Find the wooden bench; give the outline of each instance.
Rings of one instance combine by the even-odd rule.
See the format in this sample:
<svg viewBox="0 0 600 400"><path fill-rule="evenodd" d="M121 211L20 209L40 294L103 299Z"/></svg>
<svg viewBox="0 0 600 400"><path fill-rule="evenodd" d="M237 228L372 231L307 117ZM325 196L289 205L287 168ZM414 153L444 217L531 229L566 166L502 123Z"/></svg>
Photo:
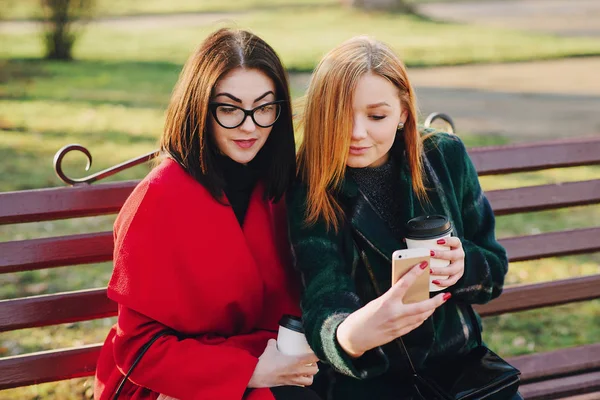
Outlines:
<svg viewBox="0 0 600 400"><path fill-rule="evenodd" d="M83 217L117 213L137 182L129 181L117 183L81 184L76 186L0 193L0 225ZM515 357L510 359L523 373L522 392L527 399L555 399L600 391L600 337L599 343L549 352ZM470 154L480 176L547 169L600 164L600 138L592 138L469 149ZM0 274L107 261L112 260L113 240L111 231L5 242L0 243ZM116 304L106 298L105 288L99 288L0 301L0 332L108 317L116 315ZM78 347L0 358L0 390L4 389L93 375L101 343ZM592 276L508 287L500 298L485 306L476 307L483 317L600 298L600 274ZM490 191L487 195L497 215L503 215L600 203L600 179L587 181ZM600 251L600 227L538 234L502 239L512 262ZM134 162L141 163L152 157L149 153ZM576 399L600 398L594 394ZM120 170L131 164L121 164Z"/></svg>

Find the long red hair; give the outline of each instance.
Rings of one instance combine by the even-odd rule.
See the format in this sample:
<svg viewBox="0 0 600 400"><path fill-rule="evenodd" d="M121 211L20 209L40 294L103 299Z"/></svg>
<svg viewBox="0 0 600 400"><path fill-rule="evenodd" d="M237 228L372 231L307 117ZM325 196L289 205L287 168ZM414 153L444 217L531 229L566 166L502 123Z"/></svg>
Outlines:
<svg viewBox="0 0 600 400"><path fill-rule="evenodd" d="M326 54L316 68L311 79L307 93L303 118L303 140L298 153L298 174L308 188L306 222L312 224L322 218L329 228L338 229L343 214L340 206L336 200L335 193L340 187L344 177L351 139L353 120L352 100L354 91L358 81L364 74L371 73L376 74L388 80L398 88L402 108L406 113L407 117L402 133L411 174L413 188L419 199L427 199L423 175L422 142L417 125L417 112L415 95L402 62L389 47L380 42L367 37L355 37L343 43Z"/></svg>

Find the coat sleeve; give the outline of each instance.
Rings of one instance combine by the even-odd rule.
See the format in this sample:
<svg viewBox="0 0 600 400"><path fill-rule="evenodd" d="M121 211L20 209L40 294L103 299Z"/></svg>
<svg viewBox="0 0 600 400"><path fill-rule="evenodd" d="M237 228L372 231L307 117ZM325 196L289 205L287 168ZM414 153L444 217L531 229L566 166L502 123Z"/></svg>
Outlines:
<svg viewBox="0 0 600 400"><path fill-rule="evenodd" d="M265 342L268 338L268 332L256 332L248 335L239 335L226 338L210 335L182 338L169 334L161 337L149 347L129 378L134 384L180 399L225 399L238 400L242 398L259 359L246 349L253 346L256 341ZM153 336L168 328L158 322L126 307L119 305L119 312L117 333L114 339L114 357L117 367L124 376L128 372L141 349Z"/></svg>
<svg viewBox="0 0 600 400"><path fill-rule="evenodd" d="M484 304L499 296L502 292L505 276L508 270L508 261L505 249L497 241L495 235L495 219L493 211L480 185L476 170L462 142L456 137L455 161L461 160L462 166L462 172L459 185L460 191L456 198L463 200L460 205L464 236L462 240L465 256L465 271L463 276L450 290L456 298L472 304Z"/></svg>
<svg viewBox="0 0 600 400"><path fill-rule="evenodd" d="M359 379L367 379L384 373L388 368L388 359L380 348L372 349L356 360L352 358L338 344L336 332L338 327L350 314L362 307L350 274L354 257L348 255L348 249L344 248L343 232L328 231L323 223L318 222L310 227L304 223L306 195L306 189L300 185L289 195L288 213L290 236L295 266L301 274L304 290L301 303L305 333L311 347L319 359L329 364L340 373Z"/></svg>

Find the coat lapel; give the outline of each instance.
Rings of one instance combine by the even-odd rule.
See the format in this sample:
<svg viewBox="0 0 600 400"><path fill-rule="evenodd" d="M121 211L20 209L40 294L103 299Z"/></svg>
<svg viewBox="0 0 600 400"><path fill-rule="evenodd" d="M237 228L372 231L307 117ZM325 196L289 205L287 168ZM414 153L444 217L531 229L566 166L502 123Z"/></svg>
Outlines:
<svg viewBox="0 0 600 400"><path fill-rule="evenodd" d="M270 321L278 321L282 314L300 315L299 305L300 297L298 281L295 277L289 262L289 256L284 258L284 253L289 247L287 235L287 229L281 229L285 226L276 224L285 221L278 221L277 211L286 211L277 209L279 204L274 204L264 198L264 185L259 182L251 198L243 227L244 237L263 285L262 310L257 326L263 329L276 330L278 325L271 325Z"/></svg>
<svg viewBox="0 0 600 400"><path fill-rule="evenodd" d="M274 247L274 229L268 201L263 198L263 186L260 181L254 189L250 199L244 223L242 229L245 242L256 263L263 263L269 259L272 262Z"/></svg>
<svg viewBox="0 0 600 400"><path fill-rule="evenodd" d="M381 217L367 197L359 190L351 213L351 217L350 221L354 232L362 242L368 245L385 260L391 263L391 256L394 251L406 247L404 243L397 240L385 221Z"/></svg>
<svg viewBox="0 0 600 400"><path fill-rule="evenodd" d="M389 227L388 223L384 220L365 194L358 188L356 182L347 174L343 185L342 194L344 198L344 203L348 205L348 218L354 233L362 242L372 248L382 259L391 264L391 260L393 252L400 249L405 249L406 245L403 240L399 240ZM400 217L402 224L414 217L414 202L411 179L404 162L399 160L401 171L400 180L397 184L401 186L401 198L397 200L403 203Z"/></svg>

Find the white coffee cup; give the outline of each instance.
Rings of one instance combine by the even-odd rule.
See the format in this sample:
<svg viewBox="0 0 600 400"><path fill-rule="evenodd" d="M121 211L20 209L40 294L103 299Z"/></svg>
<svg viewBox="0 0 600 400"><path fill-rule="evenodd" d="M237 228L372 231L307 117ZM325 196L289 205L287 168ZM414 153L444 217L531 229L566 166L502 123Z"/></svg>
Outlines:
<svg viewBox="0 0 600 400"><path fill-rule="evenodd" d="M277 339L277 347L280 352L287 355L305 355L313 353L306 339L303 328L301 318L290 315L284 315L279 322L279 327Z"/></svg>
<svg viewBox="0 0 600 400"><path fill-rule="evenodd" d="M407 230L406 239L407 248L411 249L416 248L426 248L430 250L450 250L450 246L437 244L437 240L450 237L452 234L452 225L447 217L440 215L428 215L411 219L406 225ZM451 261L434 258L430 258L430 267L434 269L441 269L447 267ZM430 280L429 291L433 293L444 289L431 282L434 280L445 279L449 276L430 275Z"/></svg>

